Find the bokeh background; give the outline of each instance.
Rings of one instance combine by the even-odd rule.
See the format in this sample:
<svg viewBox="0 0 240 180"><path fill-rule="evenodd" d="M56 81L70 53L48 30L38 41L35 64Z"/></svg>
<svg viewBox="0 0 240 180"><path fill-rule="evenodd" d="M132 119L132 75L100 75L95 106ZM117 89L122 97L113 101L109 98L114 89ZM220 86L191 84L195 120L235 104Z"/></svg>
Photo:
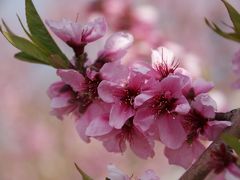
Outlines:
<svg viewBox="0 0 240 180"><path fill-rule="evenodd" d="M74 166L74 161L84 170L95 179L103 179L107 172L106 168L107 164L113 163L128 174L140 175L146 169L154 169L161 178L171 180L177 179L185 171L180 167L169 165L163 154L163 149L160 143L155 146L156 156L152 159L142 160L135 156L132 152L128 151L122 155L107 152L100 143L94 140L89 144L84 143L78 136L71 118L61 121L50 115L50 101L46 95L46 91L49 85L58 79L53 68L21 62L12 57L17 51L0 34L0 139L0 180L76 180L81 179ZM97 0L97 3L91 0L34 0L35 5L43 19L60 19L65 18L75 20L78 15L78 21L86 22L91 17L103 13L109 22L109 32L119 30L128 30L133 33L138 42L129 52L137 55L133 57L131 55L127 57L128 61L135 58L143 59L149 61L150 50L160 45L165 45L172 48L182 61L182 65L190 70L196 76L200 76L215 83L216 87L211 93L218 103L219 111L226 111L240 106L240 95L239 90L234 90L231 86L236 78L231 69L231 60L234 54L239 48L238 44L224 39L213 33L204 23L204 17L219 23L223 21L230 24L226 10L220 0L135 0ZM0 17L5 20L15 33L24 35L17 20L16 13L24 20L24 0L0 0ZM54 36L67 55L71 58L73 52ZM93 55L104 43L100 41L90 48ZM240 7L239 0L228 0L237 7Z"/></svg>

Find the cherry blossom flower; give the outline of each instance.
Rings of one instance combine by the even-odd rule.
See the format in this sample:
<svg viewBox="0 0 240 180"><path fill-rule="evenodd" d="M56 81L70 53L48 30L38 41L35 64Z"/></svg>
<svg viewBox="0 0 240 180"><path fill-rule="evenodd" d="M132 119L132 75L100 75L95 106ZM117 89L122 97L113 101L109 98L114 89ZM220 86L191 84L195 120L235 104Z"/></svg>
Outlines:
<svg viewBox="0 0 240 180"><path fill-rule="evenodd" d="M123 84L115 83L110 81L104 80L99 84L98 91L99 95L102 100L108 103L112 103L113 104L111 109L109 121L109 124L113 127L117 129L120 129L129 118L135 115L134 102L135 97L140 94L142 85L144 84L145 79L144 75L139 73L131 72L127 81Z"/></svg>
<svg viewBox="0 0 240 180"><path fill-rule="evenodd" d="M232 123L225 121L218 122L220 121L214 121L216 106L216 102L207 94L200 94L195 97L194 101L192 101L191 105L192 109L190 110L188 114L184 115L183 126L186 131L187 135L186 141L184 143L180 148L176 149L165 148L165 154L168 159L170 164L174 164L179 165L187 169L192 165L193 161L197 159L201 154L205 148L200 141L200 139L205 140L207 139L211 141L216 139L215 138L219 135L222 130Z"/></svg>
<svg viewBox="0 0 240 180"><path fill-rule="evenodd" d="M58 82L54 83L49 87L48 91L48 95L51 100L51 105L52 111L51 113L56 116L60 119L62 120L64 115L66 115L72 112L77 108L77 104L73 102L73 98L74 100L76 98L76 94L70 86L61 81Z"/></svg>
<svg viewBox="0 0 240 180"><path fill-rule="evenodd" d="M74 22L64 19L61 21L46 20L46 23L50 28L56 35L70 46L78 53L82 53L84 46L88 43L95 41L100 38L106 33L107 27L106 23L104 18L98 18L93 21L89 22L83 26L79 23L78 22ZM82 52L77 52L77 51L81 51Z"/></svg>
<svg viewBox="0 0 240 180"><path fill-rule="evenodd" d="M240 168L237 164L237 158L233 153L233 151L223 144L220 144L219 148L216 149L211 151L211 153L210 165L213 169L216 176L214 179L215 180L222 180L227 179L236 180L240 178Z"/></svg>
<svg viewBox="0 0 240 180"><path fill-rule="evenodd" d="M103 142L103 146L105 147L107 151L111 152L122 153L126 151L127 145L126 147L126 142L128 142L130 146L130 147L135 154L141 158L146 159L149 157L153 157L154 153L153 149L154 145L153 139L147 134L141 131L141 130L134 126L133 122L133 118L131 116L125 123L121 128L122 129L118 129L111 127L112 129L113 130L108 133L106 133L105 129L109 128L109 123L105 121L104 122L100 119L96 119L96 124L100 124L101 122L101 128L96 127L98 126L92 127L88 127L89 130L86 133L87 136L95 137L97 139ZM98 131L94 130L94 129L98 128ZM102 134L102 136L98 135Z"/></svg>
<svg viewBox="0 0 240 180"><path fill-rule="evenodd" d="M84 77L83 75L78 72L74 70L67 70L59 69L58 71L57 69L57 74L61 77L62 81L60 82L55 83L51 86L50 87L48 91L48 94L52 101L51 104L52 109L53 107L53 114L62 119L64 114L68 114L74 111L75 111L76 114L84 113L87 107L98 97L97 88L101 80L100 76L97 74L93 77L88 76ZM90 75L90 73L87 74Z"/></svg>
<svg viewBox="0 0 240 180"><path fill-rule="evenodd" d="M181 123L182 123L183 117L182 115L187 114L190 109L190 106L185 98L182 94L181 89L180 77L172 75L163 79L162 81L155 83L155 87L144 95L144 93L140 94L139 97L135 97L138 99L145 98L144 96L148 96L148 100L145 101L138 109L134 118L134 124L138 127L144 131L149 129L153 123L158 127L159 131L159 136L162 142L168 147L174 149L179 148L185 140L186 134Z"/></svg>

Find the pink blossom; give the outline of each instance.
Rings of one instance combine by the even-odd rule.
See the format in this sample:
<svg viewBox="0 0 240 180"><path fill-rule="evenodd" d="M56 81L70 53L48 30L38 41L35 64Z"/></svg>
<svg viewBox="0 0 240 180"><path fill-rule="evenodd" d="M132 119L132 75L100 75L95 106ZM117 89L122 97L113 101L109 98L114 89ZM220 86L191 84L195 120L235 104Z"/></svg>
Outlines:
<svg viewBox="0 0 240 180"><path fill-rule="evenodd" d="M220 121L222 122L214 121L214 120L216 108L216 102L207 94L206 95L205 93L197 95L191 105L192 109L189 113L189 114L185 116L185 127L188 132L188 141L192 141L200 135L204 136L210 140L214 140L224 128L231 125L231 123L226 121Z"/></svg>
<svg viewBox="0 0 240 180"><path fill-rule="evenodd" d="M109 123L112 127L119 129L123 126L126 121L135 114L134 104L134 100L136 96L140 94L141 88L145 80L143 75L139 73L137 73L131 72L129 77L127 81L129 81L124 83L126 84L120 84L109 81L103 80L100 84L98 88L98 91L100 98L104 101L108 103L113 103L110 114Z"/></svg>
<svg viewBox="0 0 240 180"><path fill-rule="evenodd" d="M91 134L91 136L95 136L98 139L103 142L104 147L110 152L114 152L118 153L121 152L121 153L125 152L126 148L126 142L128 142L130 146L130 147L135 154L141 158L146 159L149 157L153 157L154 155L153 146L154 148L154 143L151 137L134 126L133 122L133 118L129 118L121 128L122 129L118 129L112 128L112 131L109 133L105 133L105 135L101 136L96 136L96 134ZM110 125L106 124L104 125L108 126Z"/></svg>
<svg viewBox="0 0 240 180"><path fill-rule="evenodd" d="M188 82L187 81L186 85L183 89L183 93L187 98L189 100L194 100L194 98L198 95L202 93L208 93L214 86L215 85L211 82L208 82L203 79L196 79L192 80L191 77Z"/></svg>
<svg viewBox="0 0 240 180"><path fill-rule="evenodd" d="M215 101L207 94L199 94L194 100L191 104L192 108L188 114L184 116L183 124L185 129L187 133L187 138L184 144L180 148L176 149L165 148L165 154L168 159L170 164L174 164L179 165L185 168L189 168L195 159L196 160L201 154L205 148L199 141L200 138L211 140L215 140L215 138L219 135L222 130L232 124L224 121L218 122L220 121L214 121L216 106Z"/></svg>
<svg viewBox="0 0 240 180"><path fill-rule="evenodd" d="M103 36L106 32L107 26L104 18L98 18L93 21L87 23L86 25L82 26L80 23L67 20L64 19L61 21L46 20L47 24L56 35L65 42L72 47L80 46L80 45L89 43L95 41Z"/></svg>
<svg viewBox="0 0 240 180"><path fill-rule="evenodd" d="M48 90L48 96L50 97L51 101L52 114L56 116L60 119L62 120L64 115L66 115L72 112L77 108L77 104L72 101L75 97L75 94L72 88L64 83L62 80L51 85Z"/></svg>
<svg viewBox="0 0 240 180"><path fill-rule="evenodd" d="M76 113L77 114L85 112L86 108L98 97L97 88L101 80L98 74L95 75L97 76L91 77L83 77L83 75L78 72L74 70L66 70L60 69L56 71L59 77L60 76L62 80L61 82L54 83L48 90L48 94L51 99L51 106L53 109L53 114L57 116L58 118L62 119L64 114L65 115L66 115L72 112Z"/></svg>
<svg viewBox="0 0 240 180"><path fill-rule="evenodd" d="M128 33L124 32L118 32L113 34L112 34L107 40L102 51L99 52L98 57L99 60L104 60L105 62L114 61L121 59L127 52L128 48L132 45L133 41L134 40L132 35Z"/></svg>
<svg viewBox="0 0 240 180"><path fill-rule="evenodd" d="M191 109L185 97L182 95L181 88L180 78L174 75L170 75L162 80L162 81L155 83L155 87L147 92L146 95L150 96L138 109L134 118L134 124L141 129L145 131L149 129L153 123L158 127L159 131L159 136L161 140L166 146L170 148L175 149L179 148L185 140L186 136L185 132L182 125L183 115L187 113ZM143 96L144 93L138 96Z"/></svg>
<svg viewBox="0 0 240 180"><path fill-rule="evenodd" d="M214 177L214 180L222 180L227 179L236 180L240 178L240 169L237 164L237 158L233 152L230 148L223 144L220 144L219 148L215 148L217 149L211 151L211 155L210 156L211 158L209 163L212 168L213 168L214 172L216 175L216 177Z"/></svg>

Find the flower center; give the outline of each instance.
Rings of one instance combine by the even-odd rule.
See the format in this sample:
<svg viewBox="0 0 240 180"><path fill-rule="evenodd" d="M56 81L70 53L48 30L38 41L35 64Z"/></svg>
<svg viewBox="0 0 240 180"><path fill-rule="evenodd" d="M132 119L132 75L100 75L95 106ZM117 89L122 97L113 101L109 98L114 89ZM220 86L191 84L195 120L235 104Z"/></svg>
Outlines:
<svg viewBox="0 0 240 180"><path fill-rule="evenodd" d="M175 103L178 100L175 98L171 97L171 93L170 92L166 92L165 94L159 96L155 96L154 99L154 103L153 101L152 107L155 112L155 114L157 114L159 116L166 113L171 114L172 112L172 110L174 110L176 106Z"/></svg>
<svg viewBox="0 0 240 180"><path fill-rule="evenodd" d="M191 144L193 140L197 138L199 134L203 134L204 133L204 129L207 123L210 119L206 118L201 115L202 114L196 111L197 110L192 109L185 117L184 115L184 120L183 125L185 129L188 133L187 138L187 142Z"/></svg>
<svg viewBox="0 0 240 180"><path fill-rule="evenodd" d="M123 151L122 148L122 144L124 144L126 140L130 143L133 141L133 132L134 130L133 117L132 117L128 119L125 123L121 129L121 133L118 135L119 141L119 146L121 150L122 151Z"/></svg>
<svg viewBox="0 0 240 180"><path fill-rule="evenodd" d="M162 63L161 63L154 68L158 71L156 72L159 72L161 76L161 80L162 79L168 76L169 74L174 73L174 71L178 68L179 64L179 62L175 60L173 60L171 64L168 64L166 61L162 60Z"/></svg>
<svg viewBox="0 0 240 180"><path fill-rule="evenodd" d="M74 94L73 98L68 101L71 103L77 103L79 107L79 111L80 113L84 113L89 105L96 99L98 98L98 95L97 88L101 81L101 77L99 75L95 75L97 76L92 80L88 78L87 77L85 81L86 87L86 89L82 92L73 92Z"/></svg>
<svg viewBox="0 0 240 180"><path fill-rule="evenodd" d="M125 104L129 106L133 106L134 104L134 100L137 95L139 95L139 91L134 89L126 88L124 91L123 95L120 100Z"/></svg>
<svg viewBox="0 0 240 180"><path fill-rule="evenodd" d="M79 103L79 109L80 113L84 113L89 105L96 99L98 98L98 93L97 88L101 81L101 77L99 75L95 75L97 76L92 80L88 78L86 78L86 86L87 86L86 90L82 93L81 92L77 98L77 99Z"/></svg>

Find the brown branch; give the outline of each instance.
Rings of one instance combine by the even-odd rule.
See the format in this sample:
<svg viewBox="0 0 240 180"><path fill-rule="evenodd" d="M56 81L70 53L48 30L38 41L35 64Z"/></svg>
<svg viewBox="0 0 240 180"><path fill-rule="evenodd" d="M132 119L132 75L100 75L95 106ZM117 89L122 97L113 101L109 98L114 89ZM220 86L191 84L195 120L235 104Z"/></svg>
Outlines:
<svg viewBox="0 0 240 180"><path fill-rule="evenodd" d="M212 167L209 165L210 155L211 151L217 148L224 141L221 139L221 135L224 133L235 136L235 137L240 138L240 109L236 109L226 113L217 113L215 118L217 119L215 120L223 120L230 121L233 123L232 126L229 127L224 130L218 137L203 153L199 158L180 178L180 180L202 180L212 171Z"/></svg>

